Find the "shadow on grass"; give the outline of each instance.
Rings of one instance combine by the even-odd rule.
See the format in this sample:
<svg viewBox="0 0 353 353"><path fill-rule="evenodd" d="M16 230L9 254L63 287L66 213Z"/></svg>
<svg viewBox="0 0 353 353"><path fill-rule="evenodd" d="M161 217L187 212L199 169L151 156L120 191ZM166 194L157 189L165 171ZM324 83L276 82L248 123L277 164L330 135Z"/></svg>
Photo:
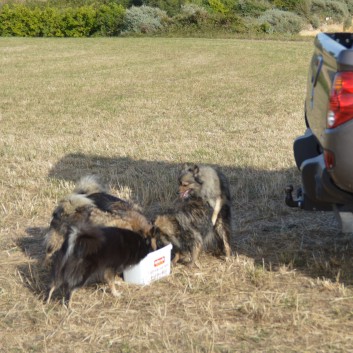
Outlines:
<svg viewBox="0 0 353 353"><path fill-rule="evenodd" d="M237 253L254 259L255 263L269 270L275 271L283 265L301 272L312 278L324 278L341 282L347 285L353 285L353 241L352 237L341 235L331 213L312 213L284 206L284 186L298 177L298 171L294 168L286 170L272 171L245 169L222 165L222 170L230 180L233 203L233 219L234 230L233 250ZM122 189L129 189L133 198L145 207L147 215L151 215L150 210L162 207L176 198L177 186L176 178L181 164L156 161L136 160L126 157L109 158L79 154L68 154L53 167L48 176L54 182L60 180L75 182L85 175L94 174L99 176L113 188ZM37 249L38 243L32 238L25 237L21 247L25 253L35 258L39 253ZM274 185L278 185L276 191Z"/></svg>
<svg viewBox="0 0 353 353"><path fill-rule="evenodd" d="M25 286L37 295L44 297L46 290L47 283L49 283L49 270L43 267L43 258L44 254L43 239L47 228L36 227L26 228L26 234L16 240L16 244L27 257L30 261L26 264L22 264L18 266L18 270L23 280Z"/></svg>

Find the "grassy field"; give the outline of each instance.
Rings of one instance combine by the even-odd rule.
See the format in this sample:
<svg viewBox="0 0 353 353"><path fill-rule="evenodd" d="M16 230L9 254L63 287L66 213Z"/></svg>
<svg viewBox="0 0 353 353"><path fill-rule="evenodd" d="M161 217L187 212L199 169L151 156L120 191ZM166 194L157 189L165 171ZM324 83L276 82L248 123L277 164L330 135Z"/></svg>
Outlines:
<svg viewBox="0 0 353 353"><path fill-rule="evenodd" d="M292 150L293 139L304 131L303 106L309 61L312 51L312 42L148 38L92 39L38 39L0 38L0 352L115 352L119 353L140 352L353 352L353 311L352 238L340 234L332 213L308 213L284 206L284 187L289 183L300 185L299 174L295 167ZM171 276L145 287L121 284L122 296L114 299L104 285L87 287L75 293L71 312L57 302L42 304L49 276L40 264L43 253L42 240L56 202L71 191L79 177L92 173L100 176L116 195L135 200L145 208L147 214L171 204L176 196L178 170L182 162L194 162L219 166L230 179L233 199L234 246L235 256L227 262L203 253L199 268L189 269L181 265L173 267Z"/></svg>

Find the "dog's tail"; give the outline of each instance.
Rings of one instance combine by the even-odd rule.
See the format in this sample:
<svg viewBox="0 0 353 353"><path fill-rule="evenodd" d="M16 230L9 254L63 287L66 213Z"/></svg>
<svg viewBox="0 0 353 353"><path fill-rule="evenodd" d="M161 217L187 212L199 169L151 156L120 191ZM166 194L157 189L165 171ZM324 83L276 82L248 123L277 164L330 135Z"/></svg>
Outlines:
<svg viewBox="0 0 353 353"><path fill-rule="evenodd" d="M76 194L80 194L91 195L91 194L107 192L106 188L101 184L98 177L94 175L88 175L81 178L76 185L74 192Z"/></svg>

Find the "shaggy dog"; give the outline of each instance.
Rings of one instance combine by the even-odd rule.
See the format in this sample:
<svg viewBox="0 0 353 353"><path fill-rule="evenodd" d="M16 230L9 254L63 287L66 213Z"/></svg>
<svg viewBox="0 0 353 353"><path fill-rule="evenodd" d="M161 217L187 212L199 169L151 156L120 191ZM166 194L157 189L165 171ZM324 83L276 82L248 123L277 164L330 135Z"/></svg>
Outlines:
<svg viewBox="0 0 353 353"><path fill-rule="evenodd" d="M45 253L44 264L48 265L53 254L60 248L72 226L83 224L92 224L104 226L110 226L127 229L137 232L146 236L150 233L151 224L141 212L138 207L131 203L116 197L110 194L100 185L95 177L89 176L81 179L73 193L61 200L53 212L49 228L44 238Z"/></svg>
<svg viewBox="0 0 353 353"><path fill-rule="evenodd" d="M190 267L194 265L198 258L201 250L211 250L215 248L215 234L211 220L212 210L210 206L199 197L191 196L187 200L178 202L175 208L171 210L167 210L156 216L153 222L153 227L151 233L152 243L155 247L160 248L170 243L173 245L172 255L174 265L178 262L186 263Z"/></svg>
<svg viewBox="0 0 353 353"><path fill-rule="evenodd" d="M114 284L115 275L122 273L127 266L137 264L152 250L150 242L150 238L146 238L139 234L130 230L113 227L85 226L72 227L66 237L61 247L54 257L53 261L51 281L47 298L47 303L49 303L53 292L63 286L65 293L65 301L70 308L70 300L74 291L89 282L95 281L108 283L112 294L115 296L119 295Z"/></svg>
<svg viewBox="0 0 353 353"><path fill-rule="evenodd" d="M208 166L189 165L185 164L181 169L178 180L179 184L179 194L182 200L186 200L192 196L197 196L209 204L213 211L211 217L212 223L214 226L216 235L219 239L219 245L220 249L226 257L230 256L232 252L230 244L232 228L231 227L231 199L229 187L229 183L225 175L220 171Z"/></svg>

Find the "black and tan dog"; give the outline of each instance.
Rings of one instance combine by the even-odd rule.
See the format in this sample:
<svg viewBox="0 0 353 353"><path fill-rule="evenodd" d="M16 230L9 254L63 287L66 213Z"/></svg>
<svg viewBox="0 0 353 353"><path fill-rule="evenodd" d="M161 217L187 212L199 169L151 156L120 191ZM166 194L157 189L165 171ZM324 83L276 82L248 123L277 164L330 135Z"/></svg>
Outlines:
<svg viewBox="0 0 353 353"><path fill-rule="evenodd" d="M232 229L231 224L231 199L229 183L226 177L221 171L208 166L203 166L184 164L180 171L178 179L179 185L179 194L182 200L187 200L193 196L199 197L210 205L212 209L212 214L211 219L214 226L215 232L218 239L219 248L227 258L232 254L231 245L230 246Z"/></svg>
<svg viewBox="0 0 353 353"><path fill-rule="evenodd" d="M62 199L56 207L53 213L49 228L44 239L45 253L44 264L48 265L53 254L60 248L72 226L83 224L91 224L103 226L109 226L127 229L137 232L146 236L150 233L151 224L136 205L109 194L96 178L91 176L88 176L81 179L73 193Z"/></svg>
<svg viewBox="0 0 353 353"><path fill-rule="evenodd" d="M211 220L212 208L199 197L191 196L186 201L179 201L174 209L167 210L157 215L154 220L151 234L154 247L160 248L170 243L173 245L172 253L174 266L178 262L186 263L189 266L193 266L197 260L201 251L206 250L212 251L217 247L215 234Z"/></svg>
<svg viewBox="0 0 353 353"><path fill-rule="evenodd" d="M137 264L152 250L150 239L130 230L113 227L85 226L71 227L61 247L53 257L52 275L46 303L50 302L53 292L61 287L65 289L65 300L70 308L70 300L74 291L88 283L97 282L106 282L109 286L112 294L115 296L119 295L115 287L114 280L116 275L122 273L127 266Z"/></svg>

